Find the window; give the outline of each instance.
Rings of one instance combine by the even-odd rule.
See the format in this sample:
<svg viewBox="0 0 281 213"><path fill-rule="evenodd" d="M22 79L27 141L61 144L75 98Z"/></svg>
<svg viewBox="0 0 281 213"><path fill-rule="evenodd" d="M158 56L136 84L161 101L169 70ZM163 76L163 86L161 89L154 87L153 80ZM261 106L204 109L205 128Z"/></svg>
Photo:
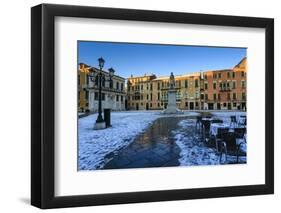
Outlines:
<svg viewBox="0 0 281 213"><path fill-rule="evenodd" d="M209 89L208 88L208 84L206 82L205 84L205 90Z"/></svg>
<svg viewBox="0 0 281 213"><path fill-rule="evenodd" d="M150 89L152 92L153 88L153 84L150 84Z"/></svg>
<svg viewBox="0 0 281 213"><path fill-rule="evenodd" d="M147 101L149 99L149 95L147 93Z"/></svg>
<svg viewBox="0 0 281 213"><path fill-rule="evenodd" d="M105 76L103 76L101 80L102 86L103 87L105 87Z"/></svg>
<svg viewBox="0 0 281 213"><path fill-rule="evenodd" d="M97 100L98 100L98 92L95 92L94 95L94 99Z"/></svg>
<svg viewBox="0 0 281 213"><path fill-rule="evenodd" d="M150 103L150 107L152 107L152 103Z"/></svg>
<svg viewBox="0 0 281 213"><path fill-rule="evenodd" d="M199 85L198 80L197 78L195 81L195 88L198 88Z"/></svg>
<svg viewBox="0 0 281 213"><path fill-rule="evenodd" d="M80 73L78 76L78 85L80 85Z"/></svg>
<svg viewBox="0 0 281 213"><path fill-rule="evenodd" d="M185 80L185 88L188 88L188 80Z"/></svg>
<svg viewBox="0 0 281 213"><path fill-rule="evenodd" d="M204 78L206 81L207 79L207 75L205 73Z"/></svg>
<svg viewBox="0 0 281 213"><path fill-rule="evenodd" d="M243 71L241 71L241 77L245 77L245 72Z"/></svg>
<svg viewBox="0 0 281 213"><path fill-rule="evenodd" d="M213 89L216 89L216 83L214 81L213 85Z"/></svg>
<svg viewBox="0 0 281 213"><path fill-rule="evenodd" d="M158 101L158 107L160 107L160 103Z"/></svg>
<svg viewBox="0 0 281 213"><path fill-rule="evenodd" d="M218 100L222 99L221 98L220 94L218 94Z"/></svg>
<svg viewBox="0 0 281 213"><path fill-rule="evenodd" d="M201 94L200 99L204 100L202 99L204 99L204 94Z"/></svg>
<svg viewBox="0 0 281 213"><path fill-rule="evenodd" d="M95 78L95 85L97 86L99 83L99 77L97 75Z"/></svg>
<svg viewBox="0 0 281 213"><path fill-rule="evenodd" d="M103 102L105 99L105 93L102 93L102 98L101 96Z"/></svg>
<svg viewBox="0 0 281 213"><path fill-rule="evenodd" d="M89 96L89 91L86 90L85 93L85 99L88 100Z"/></svg>
<svg viewBox="0 0 281 213"><path fill-rule="evenodd" d="M158 90L160 90L160 82L158 82L157 87Z"/></svg>
<svg viewBox="0 0 281 213"><path fill-rule="evenodd" d="M216 100L216 94L213 94L213 100Z"/></svg>
<svg viewBox="0 0 281 213"><path fill-rule="evenodd" d="M237 103L235 101L233 104L233 107L237 107Z"/></svg>
<svg viewBox="0 0 281 213"><path fill-rule="evenodd" d="M243 91L242 96L242 100L246 100L246 95Z"/></svg>
<svg viewBox="0 0 281 213"><path fill-rule="evenodd" d="M230 87L230 83L228 81L227 83L227 89L231 88Z"/></svg>
<svg viewBox="0 0 281 213"><path fill-rule="evenodd" d="M119 99L119 95L116 95L116 100L118 103Z"/></svg>
<svg viewBox="0 0 281 213"><path fill-rule="evenodd" d="M152 100L152 92L150 95L150 100Z"/></svg>
<svg viewBox="0 0 281 213"><path fill-rule="evenodd" d="M233 93L233 100L236 100L236 93Z"/></svg>
<svg viewBox="0 0 281 213"><path fill-rule="evenodd" d="M230 100L230 93L227 93L227 99Z"/></svg>
<svg viewBox="0 0 281 213"><path fill-rule="evenodd" d="M215 79L217 78L217 74L215 72L213 75L214 80Z"/></svg>
<svg viewBox="0 0 281 213"><path fill-rule="evenodd" d="M124 86L122 82L121 85L121 91L123 91L124 87L123 89Z"/></svg>
<svg viewBox="0 0 281 213"><path fill-rule="evenodd" d="M225 103L223 103L223 106L226 107L228 105Z"/></svg>
<svg viewBox="0 0 281 213"><path fill-rule="evenodd" d="M208 100L208 94L205 94L205 100Z"/></svg>
<svg viewBox="0 0 281 213"><path fill-rule="evenodd" d="M246 87L246 85L245 81L241 81L241 87L244 88Z"/></svg>
<svg viewBox="0 0 281 213"><path fill-rule="evenodd" d="M157 100L160 100L160 93L158 92Z"/></svg>
<svg viewBox="0 0 281 213"><path fill-rule="evenodd" d="M143 85L141 85L141 90L143 90Z"/></svg>
<svg viewBox="0 0 281 213"><path fill-rule="evenodd" d="M182 88L181 87L181 81L179 79L178 83L178 87Z"/></svg>
<svg viewBox="0 0 281 213"><path fill-rule="evenodd" d="M232 83L232 88L235 89L236 89L236 82L234 80Z"/></svg>
<svg viewBox="0 0 281 213"><path fill-rule="evenodd" d="M227 78L230 78L230 72L227 72Z"/></svg>
<svg viewBox="0 0 281 213"><path fill-rule="evenodd" d="M218 78L221 78L221 73L218 73Z"/></svg>
<svg viewBox="0 0 281 213"><path fill-rule="evenodd" d="M185 102L185 107L188 107L188 102Z"/></svg>
<svg viewBox="0 0 281 213"><path fill-rule="evenodd" d="M119 90L119 82L116 82L116 89Z"/></svg>
<svg viewBox="0 0 281 213"><path fill-rule="evenodd" d="M221 91L223 89L223 85L220 81L219 86Z"/></svg>
<svg viewBox="0 0 281 213"><path fill-rule="evenodd" d="M111 89L113 88L113 80L110 80L109 83L110 90ZM128 90L129 92L129 88L128 86Z"/></svg>
<svg viewBox="0 0 281 213"><path fill-rule="evenodd" d="M143 95L142 96L141 94L140 99L143 100Z"/></svg>
<svg viewBox="0 0 281 213"><path fill-rule="evenodd" d="M86 84L89 85L89 76L90 75L86 74Z"/></svg>
<svg viewBox="0 0 281 213"><path fill-rule="evenodd" d="M235 72L233 72L232 75L233 78L235 78Z"/></svg>
<svg viewBox="0 0 281 213"><path fill-rule="evenodd" d="M226 88L226 83L224 81L223 86L224 91Z"/></svg>

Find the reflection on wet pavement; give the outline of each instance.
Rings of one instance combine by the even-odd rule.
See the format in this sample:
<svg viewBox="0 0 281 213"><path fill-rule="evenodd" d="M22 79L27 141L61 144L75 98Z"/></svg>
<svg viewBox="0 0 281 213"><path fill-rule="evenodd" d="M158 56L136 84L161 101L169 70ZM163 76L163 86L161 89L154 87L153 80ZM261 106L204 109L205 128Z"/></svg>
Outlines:
<svg viewBox="0 0 281 213"><path fill-rule="evenodd" d="M136 168L158 167L179 166L179 157L180 149L174 140L173 136L172 131L178 128L178 123L182 120L187 118L183 117L163 117L156 120L146 131L135 138L135 139L129 146L115 154L112 153L106 156L108 163L105 164L104 169Z"/></svg>

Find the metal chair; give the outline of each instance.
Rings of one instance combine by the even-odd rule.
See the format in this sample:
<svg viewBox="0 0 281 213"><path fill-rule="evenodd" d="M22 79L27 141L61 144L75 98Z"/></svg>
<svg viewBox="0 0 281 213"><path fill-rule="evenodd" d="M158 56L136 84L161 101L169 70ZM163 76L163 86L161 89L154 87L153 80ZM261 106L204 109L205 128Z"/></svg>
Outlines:
<svg viewBox="0 0 281 213"><path fill-rule="evenodd" d="M237 121L236 116L230 116L231 119L230 126L235 125L232 127L236 127L237 125Z"/></svg>
<svg viewBox="0 0 281 213"><path fill-rule="evenodd" d="M237 136L235 132L229 132L222 135L222 140L223 142L221 144L222 147L219 149L221 150L220 154L220 161L221 163L221 157L222 159L223 149L227 160L227 155L236 155L236 160L238 164L239 160L239 153L241 146L242 143L237 144L236 142Z"/></svg>
<svg viewBox="0 0 281 213"><path fill-rule="evenodd" d="M199 129L201 133L202 125L202 116L197 116L196 123L196 128L197 130L199 125Z"/></svg>

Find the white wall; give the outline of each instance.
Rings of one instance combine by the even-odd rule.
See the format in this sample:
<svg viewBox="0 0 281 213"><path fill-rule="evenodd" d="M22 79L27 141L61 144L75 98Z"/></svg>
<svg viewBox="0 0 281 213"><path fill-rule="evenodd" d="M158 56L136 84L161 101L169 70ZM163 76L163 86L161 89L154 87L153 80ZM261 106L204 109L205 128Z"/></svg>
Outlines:
<svg viewBox="0 0 281 213"><path fill-rule="evenodd" d="M18 0L1 1L0 13L1 31L0 37L1 67L0 87L1 95L1 130L0 163L1 167L0 184L0 212L40 212L36 208L29 206L30 186L30 7L37 4L41 3L41 1L33 0L26 1ZM263 212L277 212L277 208L280 207L281 179L281 167L280 169L281 156L280 135L275 135L275 169L276 173L275 178L275 195L212 199L142 204L79 208L52 210L50 212L91 212L95 211L104 212L148 212L152 211L157 212L235 212L239 211L248 212L260 211ZM84 0L64 0L54 1L44 0L45 3L78 4L95 6L120 7L143 9L166 10L188 12L218 14L275 17L275 59L279 59L281 54L281 47L280 43L281 31L281 19L280 6L277 1L270 0L264 1L253 1L237 0L233 1L217 0L206 1L200 0L193 1L183 0L166 1L162 0L153 1L149 0L121 0L117 1L111 0L104 1ZM275 80L275 107L276 111L275 116L275 127L276 131L281 128L280 105L280 87L281 73L276 71ZM276 60L275 65L275 70L279 71L281 68L280 60Z"/></svg>

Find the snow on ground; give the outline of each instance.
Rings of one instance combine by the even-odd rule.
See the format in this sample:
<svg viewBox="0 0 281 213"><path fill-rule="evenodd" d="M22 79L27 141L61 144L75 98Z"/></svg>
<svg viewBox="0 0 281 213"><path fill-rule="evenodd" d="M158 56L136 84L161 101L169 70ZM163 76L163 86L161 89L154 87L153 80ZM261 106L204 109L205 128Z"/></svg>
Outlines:
<svg viewBox="0 0 281 213"><path fill-rule="evenodd" d="M104 158L107 154L125 147L132 142L136 135L140 134L143 131L156 119L161 115L156 112L151 111L141 112L137 111L131 112L112 112L111 117L112 127L106 129L100 130L93 130L94 124L98 114L93 114L78 120L78 134L79 140L78 147L79 151L78 162L78 170L91 170L100 168L107 162L104 162Z"/></svg>
<svg viewBox="0 0 281 213"><path fill-rule="evenodd" d="M173 132L175 141L180 148L181 149L179 162L181 166L202 165L214 165L221 164L219 160L220 156L216 151L215 148L206 146L200 136L196 128L196 119L192 119L188 118L189 119L182 120L178 125L180 128L174 131ZM234 112L211 112L212 116L222 119L225 123L230 123L230 116L234 115L238 116L247 114L244 112ZM222 161L225 163L236 163L236 156L227 155L227 161L225 161L225 156L223 156ZM246 162L246 157L239 156L239 159L244 162ZM246 146L244 143L241 148L243 150L246 152Z"/></svg>
<svg viewBox="0 0 281 213"><path fill-rule="evenodd" d="M220 164L219 161L219 156L213 148L206 147L203 143L202 139L201 139L199 134L195 132L197 131L195 127L196 123L196 119L186 119L188 120L183 120L178 124L180 128L177 130L173 131L174 137L177 144L180 148L181 149L179 162L181 166L202 165L213 165Z"/></svg>
<svg viewBox="0 0 281 213"><path fill-rule="evenodd" d="M78 170L93 170L101 168L105 165L105 156L110 153L116 153L121 149L129 145L135 138L138 135L147 129L159 117L189 116L178 124L179 128L173 131L175 140L181 151L179 160L181 165L200 165L219 164L219 156L214 148L207 147L203 142L199 134L195 129L196 119L193 117L200 114L197 112L184 111L184 114L174 115L164 115L160 113L162 111L128 111L124 112L112 112L111 117L111 121L112 127L101 130L92 130L98 114L92 114L78 120ZM211 112L213 115L222 119L226 122L230 122L230 115L246 115L246 112Z"/></svg>

